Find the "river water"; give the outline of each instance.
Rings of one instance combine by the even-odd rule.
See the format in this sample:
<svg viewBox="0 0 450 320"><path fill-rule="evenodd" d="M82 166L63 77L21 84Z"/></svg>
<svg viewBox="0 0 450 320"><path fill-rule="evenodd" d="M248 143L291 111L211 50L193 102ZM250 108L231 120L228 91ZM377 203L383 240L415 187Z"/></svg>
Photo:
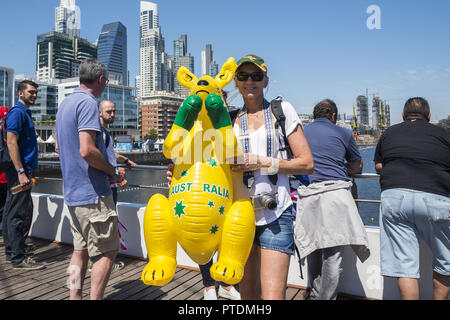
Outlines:
<svg viewBox="0 0 450 320"><path fill-rule="evenodd" d="M127 172L127 179L131 186L127 189L119 191L118 196L118 201L131 203L146 204L154 194L160 193L166 196L168 195L168 189L144 188L140 188L135 186L151 186L164 184L166 181L166 170L139 170L135 169ZM380 188L378 179L356 179L356 183L358 188L358 198L368 200L380 200ZM366 226L378 226L378 220L379 204L374 204L360 203L358 205L361 217ZM33 192L38 193L62 195L62 182L40 179L38 183L33 187ZM373 158L375 147L363 147L360 150L364 165L363 173L375 173ZM57 178L62 178L57 174L50 177Z"/></svg>

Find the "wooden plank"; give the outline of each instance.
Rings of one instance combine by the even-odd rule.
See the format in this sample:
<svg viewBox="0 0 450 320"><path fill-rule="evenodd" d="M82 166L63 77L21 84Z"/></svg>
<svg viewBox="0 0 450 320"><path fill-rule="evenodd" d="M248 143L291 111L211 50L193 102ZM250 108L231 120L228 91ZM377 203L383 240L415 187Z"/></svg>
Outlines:
<svg viewBox="0 0 450 320"><path fill-rule="evenodd" d="M47 293L38 297L36 300L62 300L62 299L58 297L65 294L65 296L69 297L69 291L65 286L64 288L60 288L53 291ZM56 297L57 297L59 298L55 298Z"/></svg>
<svg viewBox="0 0 450 320"><path fill-rule="evenodd" d="M14 299L33 299L47 292L55 289L59 287L55 282L60 281L64 285L66 281L67 276L65 272L68 262L63 260L57 263L53 263L43 270L21 272L7 279L8 281L15 280L19 281L23 284L25 284L29 281L35 281L35 283L40 284L33 290L27 290L20 293L14 296ZM13 274L14 270L10 272ZM17 285L18 288L21 285Z"/></svg>
<svg viewBox="0 0 450 320"><path fill-rule="evenodd" d="M286 300L292 300L297 294L299 290L300 289L296 289L289 287L288 287L286 291Z"/></svg>
<svg viewBox="0 0 450 320"><path fill-rule="evenodd" d="M42 285L47 286L47 284L43 284L38 281L34 280L26 280L22 282L20 282L20 285L14 285L4 289L3 288L0 294L0 299L5 299L10 298L18 294L29 290Z"/></svg>
<svg viewBox="0 0 450 320"><path fill-rule="evenodd" d="M142 264L141 260L140 262L135 260L123 269L117 272L117 276L112 277L109 282L105 290L105 297L109 296L118 291L128 282L126 281L135 280L139 280L141 276L142 269L146 263ZM113 276L114 274L116 272L113 272Z"/></svg>
<svg viewBox="0 0 450 320"><path fill-rule="evenodd" d="M200 279L194 284L186 290L172 299L173 300L190 300L191 297L199 293L201 294L197 296L192 299L193 300L199 300L203 298L203 291L204 287L201 276L200 274Z"/></svg>
<svg viewBox="0 0 450 320"><path fill-rule="evenodd" d="M177 300L177 298L176 297L183 293L201 280L201 275L197 273L196 273L193 278L190 279L181 283L172 290L171 290L166 294L158 298L158 300L170 300L174 299ZM192 276L192 272L191 270L191 274Z"/></svg>
<svg viewBox="0 0 450 320"><path fill-rule="evenodd" d="M142 269L146 262L138 261L134 261L129 258L120 257L116 260L120 260L126 263L124 269L112 272L106 288L105 289L105 298L113 288L112 287L113 284L120 283L120 281L127 281L130 279L140 279L140 273ZM90 293L90 274L86 277L85 284L83 291L83 298L88 300Z"/></svg>
<svg viewBox="0 0 450 320"><path fill-rule="evenodd" d="M158 291L164 287L152 286L147 286L140 279L132 281L126 285L123 289L119 291L117 295L112 295L107 299L116 300L124 299L129 300L138 300L142 296L144 296L152 292ZM189 270L183 269L178 268L176 272L172 281L173 282L185 274L189 272Z"/></svg>
<svg viewBox="0 0 450 320"><path fill-rule="evenodd" d="M66 245L44 240L32 238L27 239L27 243L33 244L36 248L34 257L36 261L46 264L46 269L34 271L24 270L14 270L8 261L4 252L4 244L0 232L0 299L23 300L63 300L69 298L69 290L66 286L67 276L66 271L69 265L73 250L72 246ZM105 299L116 300L137 300L141 299L176 300L203 300L203 285L200 273L197 268L177 268L174 278L170 283L163 287L147 286L141 282L141 272L148 261L127 256L119 255L117 259L125 262L125 268L112 273L105 291ZM287 287L286 300L304 300L310 293L302 287ZM83 290L83 298L89 298L90 284L90 273L87 272ZM360 297L338 294L338 300L357 299Z"/></svg>
<svg viewBox="0 0 450 320"><path fill-rule="evenodd" d="M138 299L141 300L153 300L160 299L164 296L166 296L169 292L170 291L176 288L182 284L183 283L189 280L197 274L192 271L188 270L187 269L188 272L183 275L179 278L162 287L158 290L154 291L149 294L146 295L141 298Z"/></svg>
<svg viewBox="0 0 450 320"><path fill-rule="evenodd" d="M61 261L63 262L55 263L48 265L46 269L33 271L27 270L28 271L22 270L16 270L12 269L3 274L3 278L1 282L6 281L6 282L15 280L19 280L32 279L42 282L47 283L47 278L60 274L60 273L65 274L65 268L62 267L67 262Z"/></svg>
<svg viewBox="0 0 450 320"><path fill-rule="evenodd" d="M310 293L309 290L306 290L300 289L297 293L291 300L306 300L309 296Z"/></svg>

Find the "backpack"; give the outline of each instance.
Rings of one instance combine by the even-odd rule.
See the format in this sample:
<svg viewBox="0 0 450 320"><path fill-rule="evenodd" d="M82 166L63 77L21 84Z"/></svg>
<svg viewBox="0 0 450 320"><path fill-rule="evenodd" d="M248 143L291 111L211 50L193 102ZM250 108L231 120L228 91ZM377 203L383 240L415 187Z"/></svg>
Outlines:
<svg viewBox="0 0 450 320"><path fill-rule="evenodd" d="M7 137L6 120L8 115L13 109L17 108L21 110L23 113L23 111L20 107L14 106L9 110L7 116L0 120L0 172L3 172L12 167L13 167L13 164L11 159L9 153L7 145ZM24 130L26 131L26 136L28 139L28 130L25 129L27 129L29 125L28 121L28 117L29 116L25 115L25 125L23 129ZM19 148L20 150L20 145Z"/></svg>

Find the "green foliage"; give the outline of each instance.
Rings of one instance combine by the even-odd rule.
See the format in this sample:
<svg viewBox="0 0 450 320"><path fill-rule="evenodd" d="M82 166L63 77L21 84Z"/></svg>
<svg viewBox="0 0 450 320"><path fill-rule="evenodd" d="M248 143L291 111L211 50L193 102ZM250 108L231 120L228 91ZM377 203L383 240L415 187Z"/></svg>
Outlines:
<svg viewBox="0 0 450 320"><path fill-rule="evenodd" d="M440 121L437 124L437 126L439 126L447 130L448 131L450 131L450 116L448 116L447 119L438 120Z"/></svg>

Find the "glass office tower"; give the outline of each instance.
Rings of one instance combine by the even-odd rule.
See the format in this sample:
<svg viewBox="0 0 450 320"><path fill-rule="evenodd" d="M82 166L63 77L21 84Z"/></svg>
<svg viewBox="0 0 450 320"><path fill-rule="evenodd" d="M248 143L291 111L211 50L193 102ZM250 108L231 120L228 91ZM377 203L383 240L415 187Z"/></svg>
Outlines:
<svg viewBox="0 0 450 320"><path fill-rule="evenodd" d="M120 22L114 22L103 26L101 32L98 42L97 51L98 60L102 62L107 68L110 82L113 83L126 86L128 85L127 68L127 28Z"/></svg>
<svg viewBox="0 0 450 320"><path fill-rule="evenodd" d="M8 107L8 108L12 107L13 103L14 103L13 99L14 93L13 94L14 88L14 70L12 69L7 68L3 67L0 67L0 107Z"/></svg>

